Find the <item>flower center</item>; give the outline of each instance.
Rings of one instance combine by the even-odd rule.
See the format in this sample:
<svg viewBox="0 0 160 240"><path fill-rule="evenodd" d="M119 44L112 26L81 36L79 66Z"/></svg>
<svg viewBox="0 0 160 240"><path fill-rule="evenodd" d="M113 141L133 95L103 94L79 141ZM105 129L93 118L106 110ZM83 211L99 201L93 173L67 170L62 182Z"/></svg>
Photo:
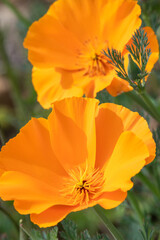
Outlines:
<svg viewBox="0 0 160 240"><path fill-rule="evenodd" d="M89 63L88 69L86 69L86 71L84 75L84 76L88 75L90 77L101 76L105 76L108 70L107 62L104 55L103 57L101 53L99 56L96 52L95 55L95 56L91 58L90 62Z"/></svg>
<svg viewBox="0 0 160 240"><path fill-rule="evenodd" d="M101 53L104 49L106 49L107 44L104 42L105 43L100 43L97 38L94 39L86 41L83 43L84 47L79 53L78 56L78 61L77 65L79 65L80 69L83 69L84 73L83 75L85 76L94 77L101 76L105 76L110 69L110 65L107 62L106 56Z"/></svg>
<svg viewBox="0 0 160 240"><path fill-rule="evenodd" d="M64 179L64 188L62 192L63 196L64 196L71 201L72 201L73 204L88 205L89 202L95 199L101 194L104 181L104 176L103 172L97 169L91 170L84 170L80 168L76 168L78 169L72 170L69 173L70 178Z"/></svg>

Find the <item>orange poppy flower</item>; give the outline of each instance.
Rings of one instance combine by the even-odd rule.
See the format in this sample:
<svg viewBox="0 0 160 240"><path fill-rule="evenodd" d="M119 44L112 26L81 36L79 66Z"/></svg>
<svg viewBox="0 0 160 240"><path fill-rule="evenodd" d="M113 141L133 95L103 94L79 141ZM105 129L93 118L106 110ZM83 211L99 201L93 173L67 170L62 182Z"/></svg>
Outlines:
<svg viewBox="0 0 160 240"><path fill-rule="evenodd" d="M48 12L38 21L32 24L29 30L26 38L24 42L24 47L29 49L29 59L33 65L33 75L32 73L33 84L38 94L38 100L44 108L49 108L53 102L68 97L77 96L83 96L84 94L88 97L95 97L97 92L111 85L114 90L115 86L115 80L116 74L114 69L107 61L102 51L108 47L112 47L120 51L124 50L125 46L130 40L135 30L139 28L141 24L141 20L139 17L141 13L140 7L135 0L79 0L75 1L71 0L59 0L52 4ZM156 37L152 33L151 42L153 46L156 41ZM157 59L157 55L150 63L151 69ZM124 81L117 80L118 88L122 86ZM153 50L157 51L156 45ZM151 32L153 31L148 27Z"/></svg>
<svg viewBox="0 0 160 240"><path fill-rule="evenodd" d="M136 113L132 112L124 107L108 103L98 106L98 100L94 99L76 98L71 98L56 102L53 106L53 110L47 119L40 118L38 119L33 118L26 126L21 129L20 133L3 147L0 156L0 167L1 171L0 184L0 195L3 200L14 200L14 207L22 214L31 214L31 220L41 227L46 227L55 225L71 212L78 211L99 204L106 209L114 208L120 204L126 198L127 192L133 185L131 178L141 170L144 165L152 161L155 155L155 144L146 121Z"/></svg>

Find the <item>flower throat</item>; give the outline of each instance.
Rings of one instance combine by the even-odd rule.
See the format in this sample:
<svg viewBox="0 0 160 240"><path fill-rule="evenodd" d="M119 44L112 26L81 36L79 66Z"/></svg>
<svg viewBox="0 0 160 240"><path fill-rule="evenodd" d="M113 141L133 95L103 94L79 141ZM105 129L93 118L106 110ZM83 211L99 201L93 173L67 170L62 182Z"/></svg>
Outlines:
<svg viewBox="0 0 160 240"><path fill-rule="evenodd" d="M64 184L64 188L63 195L69 200L76 205L77 204L84 205L88 205L89 202L95 199L101 194L104 181L104 177L103 172L97 169L91 170L86 170L84 171L80 168L76 168L78 169L72 170L68 173L70 177L64 179L65 183Z"/></svg>

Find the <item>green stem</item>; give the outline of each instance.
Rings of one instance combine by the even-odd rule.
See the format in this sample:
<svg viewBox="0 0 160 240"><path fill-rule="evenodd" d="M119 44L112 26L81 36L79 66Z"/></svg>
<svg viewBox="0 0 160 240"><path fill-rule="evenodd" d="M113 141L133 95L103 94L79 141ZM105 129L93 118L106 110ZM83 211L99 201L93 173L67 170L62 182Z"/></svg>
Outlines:
<svg viewBox="0 0 160 240"><path fill-rule="evenodd" d="M21 22L24 22L22 23L28 27L31 25L31 22L21 14L21 12L17 9L15 5L8 0L1 0L2 2L10 8Z"/></svg>
<svg viewBox="0 0 160 240"><path fill-rule="evenodd" d="M30 240L36 240L37 239L32 230L31 226L29 224L27 227L26 223L24 227L23 221L24 220L20 219L19 224L20 232L20 236L21 236L20 240L24 240L28 239L28 236Z"/></svg>
<svg viewBox="0 0 160 240"><path fill-rule="evenodd" d="M28 237L20 227L19 238L19 240L28 240Z"/></svg>
<svg viewBox="0 0 160 240"><path fill-rule="evenodd" d="M138 93L133 90L133 91L125 93L125 94L136 102L155 119L159 122L160 122L160 117L158 111L158 110L151 100L149 96L145 93Z"/></svg>
<svg viewBox="0 0 160 240"><path fill-rule="evenodd" d="M132 207L136 214L138 220L141 226L143 226L144 223L143 218L143 214L141 210L138 202L135 195L134 195L133 191L129 191L127 195L127 199L128 199Z"/></svg>
<svg viewBox="0 0 160 240"><path fill-rule="evenodd" d="M32 237L29 232L28 229L26 229L23 225L23 221L21 218L19 222L20 232L20 236L21 236L20 240L22 239L26 239L26 236L30 237L31 240L32 238Z"/></svg>
<svg viewBox="0 0 160 240"><path fill-rule="evenodd" d="M9 212L1 206L0 207L0 211L4 213L11 221L15 227L17 231L19 231L19 227L17 223L14 218L9 214L11 213L7 213Z"/></svg>
<svg viewBox="0 0 160 240"><path fill-rule="evenodd" d="M120 233L114 226L107 218L104 213L103 209L98 205L97 205L93 207L97 214L103 222L107 230L107 234L110 240L124 240L121 234Z"/></svg>
<svg viewBox="0 0 160 240"><path fill-rule="evenodd" d="M143 91L139 93L145 102L148 106L148 107L152 113L154 113L156 118L158 119L156 119L159 123L160 121L160 112L157 108L155 104L155 103L151 98L146 92L147 91Z"/></svg>
<svg viewBox="0 0 160 240"><path fill-rule="evenodd" d="M150 112L150 111L145 103L137 94L134 90L129 92L123 93L126 95L137 103L139 104L137 105L139 105L148 112Z"/></svg>
<svg viewBox="0 0 160 240"><path fill-rule="evenodd" d="M151 182L150 179L141 172L141 174L140 172L137 176L149 189L156 197L157 195L157 197L160 201L160 191L159 190L154 183Z"/></svg>

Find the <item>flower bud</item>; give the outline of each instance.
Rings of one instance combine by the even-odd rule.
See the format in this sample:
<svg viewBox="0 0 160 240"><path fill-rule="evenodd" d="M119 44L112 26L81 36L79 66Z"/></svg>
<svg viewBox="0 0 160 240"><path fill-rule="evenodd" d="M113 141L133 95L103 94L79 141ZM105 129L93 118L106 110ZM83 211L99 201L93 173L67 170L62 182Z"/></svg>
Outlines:
<svg viewBox="0 0 160 240"><path fill-rule="evenodd" d="M128 56L129 60L128 69L128 75L131 80L134 81L139 79L139 76L138 76L141 72L140 68L138 66L133 60L130 54Z"/></svg>

